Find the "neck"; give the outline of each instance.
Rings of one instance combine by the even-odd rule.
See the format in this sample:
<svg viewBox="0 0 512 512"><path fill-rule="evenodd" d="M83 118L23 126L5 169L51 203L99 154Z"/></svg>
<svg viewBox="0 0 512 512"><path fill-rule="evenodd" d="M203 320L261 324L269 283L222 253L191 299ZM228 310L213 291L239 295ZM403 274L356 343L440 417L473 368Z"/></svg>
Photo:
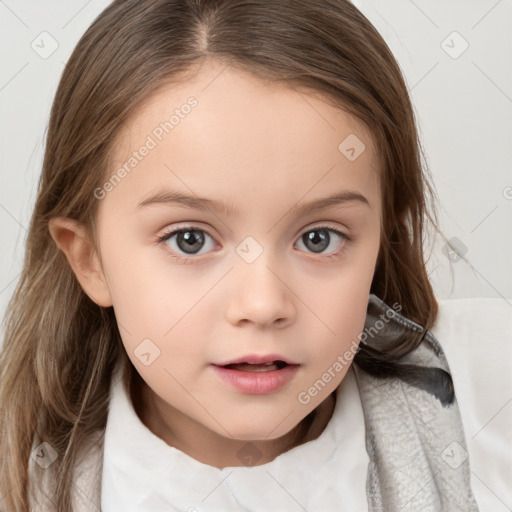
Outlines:
<svg viewBox="0 0 512 512"><path fill-rule="evenodd" d="M130 393L134 408L139 418L146 427L169 445L178 449L202 463L219 468L241 466L252 466L264 464L270 462L283 453L295 447L317 438L324 430L332 416L336 400L334 391L324 401L301 421L289 432L283 436L275 439L251 441L251 449L259 455L254 459L254 464L247 464L247 458L243 462L237 453L241 450L248 449L248 441L229 438L220 435L175 409L171 408L159 398L139 376L138 380L133 378Z"/></svg>

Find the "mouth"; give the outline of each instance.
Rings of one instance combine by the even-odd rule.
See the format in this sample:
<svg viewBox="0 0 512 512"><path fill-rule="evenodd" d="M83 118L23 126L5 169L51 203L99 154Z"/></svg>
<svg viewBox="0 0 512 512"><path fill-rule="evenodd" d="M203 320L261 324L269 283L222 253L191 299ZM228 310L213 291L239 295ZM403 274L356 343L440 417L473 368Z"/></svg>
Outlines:
<svg viewBox="0 0 512 512"><path fill-rule="evenodd" d="M223 368L230 370L234 370L244 372L266 372L280 370L284 368L289 365L285 361L279 360L275 360L264 363L249 363L245 362L237 363L233 363L220 366Z"/></svg>
<svg viewBox="0 0 512 512"><path fill-rule="evenodd" d="M248 354L237 358L218 363L213 363L214 365L223 367L243 364L248 365L252 365L253 367L260 366L265 366L270 367L271 365L275 365L281 367L285 365L297 365L298 363L286 357L279 354Z"/></svg>
<svg viewBox="0 0 512 512"><path fill-rule="evenodd" d="M261 356L253 355L240 358L238 360L212 365L215 372L220 378L241 392L248 394L267 394L277 391L283 387L295 376L300 364L291 361L281 356L270 355L268 356Z"/></svg>

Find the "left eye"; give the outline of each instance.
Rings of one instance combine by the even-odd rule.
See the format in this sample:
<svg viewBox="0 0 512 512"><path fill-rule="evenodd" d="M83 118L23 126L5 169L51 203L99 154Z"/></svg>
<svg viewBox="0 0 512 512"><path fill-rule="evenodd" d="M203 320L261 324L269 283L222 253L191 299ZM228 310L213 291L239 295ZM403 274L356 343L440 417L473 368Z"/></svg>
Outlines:
<svg viewBox="0 0 512 512"><path fill-rule="evenodd" d="M315 253L321 253L331 244L332 238L330 233L334 233L334 239L348 240L348 237L338 230L333 228L320 227L318 228L313 228L304 233L299 239L307 248L312 250ZM334 245L337 246L333 249L336 255L338 251L336 248L340 246L340 241Z"/></svg>
<svg viewBox="0 0 512 512"><path fill-rule="evenodd" d="M179 255L180 251L186 255L198 255L200 250L205 246L205 242L207 238L211 240L211 244L214 245L213 237L204 230L193 226L181 228L169 232L158 238L158 243L165 243L170 247L173 252L178 254L175 258L182 260L189 260L194 258ZM302 234L298 241L302 243L308 250L314 253L321 253L332 244L332 235L334 233L335 247L331 249L332 255L327 257L332 257L338 254L350 238L339 230L329 227L316 227L310 229Z"/></svg>

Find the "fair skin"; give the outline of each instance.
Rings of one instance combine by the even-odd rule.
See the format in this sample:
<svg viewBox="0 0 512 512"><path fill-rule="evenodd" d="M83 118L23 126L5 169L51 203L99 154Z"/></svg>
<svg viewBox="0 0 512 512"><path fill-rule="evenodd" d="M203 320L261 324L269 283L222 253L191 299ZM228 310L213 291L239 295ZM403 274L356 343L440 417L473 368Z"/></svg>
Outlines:
<svg viewBox="0 0 512 512"><path fill-rule="evenodd" d="M298 402L298 394L308 390L356 340L364 326L368 296L378 255L380 239L381 203L376 154L369 133L357 119L316 94L280 85L270 85L240 71L211 62L185 83L163 88L146 101L119 133L107 179L145 142L154 129L193 95L199 103L100 201L96 229L99 254L89 244L84 227L69 219L55 218L50 221L51 236L66 255L84 291L101 307L113 306L126 352L144 381L136 411L146 426L164 441L204 463L220 468L244 465L236 453L250 442L263 454L256 464L268 462L292 447L318 437L331 418L334 405L331 395L349 370L348 363L306 404ZM293 378L277 391L260 395L243 393L219 378L211 365L249 354L280 354L300 364ZM154 203L140 208L136 205L162 189L224 202L239 212L231 216L211 208L202 210L177 203ZM299 212L301 205L347 190L359 193L368 201L346 201L306 213ZM157 236L191 225L205 238L191 254L177 235L157 244ZM367 146L357 159L350 161L337 148L352 133ZM147 338L161 353L146 367L133 351ZM236 250L263 251L249 264ZM306 432L301 422L317 407L319 412ZM316 235L319 252L304 234ZM353 239L348 241L329 230L335 228ZM187 265L172 256L190 257ZM328 240L318 246L319 234ZM248 236L254 245L244 245Z"/></svg>

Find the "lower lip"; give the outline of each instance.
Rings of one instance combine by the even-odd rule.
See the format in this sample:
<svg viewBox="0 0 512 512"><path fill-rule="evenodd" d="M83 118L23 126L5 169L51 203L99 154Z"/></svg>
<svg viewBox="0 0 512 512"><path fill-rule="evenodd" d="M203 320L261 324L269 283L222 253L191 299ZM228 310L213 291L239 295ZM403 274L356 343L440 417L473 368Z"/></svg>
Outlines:
<svg viewBox="0 0 512 512"><path fill-rule="evenodd" d="M229 369L223 367L212 365L214 369L221 378L243 393L250 394L266 394L274 392L280 389L294 377L300 365L287 365L283 369L259 372L247 372Z"/></svg>

